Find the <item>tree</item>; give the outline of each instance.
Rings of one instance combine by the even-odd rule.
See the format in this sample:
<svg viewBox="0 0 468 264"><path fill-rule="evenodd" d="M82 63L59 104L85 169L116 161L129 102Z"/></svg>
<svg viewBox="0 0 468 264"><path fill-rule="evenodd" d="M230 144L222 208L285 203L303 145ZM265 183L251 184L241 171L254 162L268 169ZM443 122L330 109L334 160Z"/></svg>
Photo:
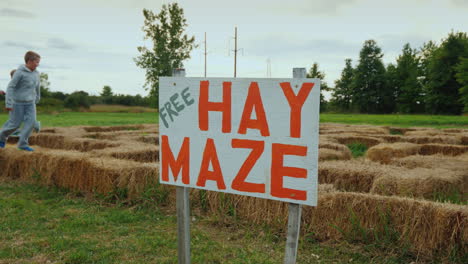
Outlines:
<svg viewBox="0 0 468 264"><path fill-rule="evenodd" d="M311 68L310 69L306 76L308 78L317 78L321 80L321 84L320 87L321 91L320 96L320 107L321 111L326 111L327 107L327 101L325 100L322 92L324 91L328 91L330 90L326 82L322 80L325 78L325 74L318 69L319 65L315 62Z"/></svg>
<svg viewBox="0 0 468 264"><path fill-rule="evenodd" d="M434 52L429 61L427 71L427 81L425 89L426 93L425 99L427 112L434 114L461 114L463 109L463 105L460 92L462 85L457 81L455 76L456 72L456 67L461 63L462 59L468 57L468 38L467 33L458 32L458 33L451 32L448 36Z"/></svg>
<svg viewBox="0 0 468 264"><path fill-rule="evenodd" d="M423 94L421 82L418 79L421 74L419 58L416 50L411 49L409 42L403 46L402 54L397 58L397 62L395 76L393 77L397 79L392 82L396 84L395 90L396 106L396 110L401 113L415 113L424 111L423 102Z"/></svg>
<svg viewBox="0 0 468 264"><path fill-rule="evenodd" d="M76 91L78 92L74 92L68 96L65 100L64 105L65 107L70 108L76 110L81 107L88 109L89 109L91 104L90 102L89 95L87 92L81 91Z"/></svg>
<svg viewBox="0 0 468 264"><path fill-rule="evenodd" d="M50 85L50 83L48 79L48 74L46 73L40 73L40 88L41 96L42 98L46 98L51 96Z"/></svg>
<svg viewBox="0 0 468 264"><path fill-rule="evenodd" d="M102 101L106 104L111 104L112 102L113 93L111 87L106 85L107 86L104 86L100 95L102 97Z"/></svg>
<svg viewBox="0 0 468 264"><path fill-rule="evenodd" d="M352 66L352 60L348 58L345 61L345 67L342 71L340 79L335 81L335 87L332 94L332 102L339 110L348 111L350 110L352 93L351 86L353 80L354 74L354 70Z"/></svg>
<svg viewBox="0 0 468 264"><path fill-rule="evenodd" d="M461 58L461 62L455 68L457 73L455 75L459 84L461 85L459 91L461 98L460 97L461 102L464 106L464 110L462 110L466 113L468 113L468 57L464 58Z"/></svg>
<svg viewBox="0 0 468 264"><path fill-rule="evenodd" d="M389 113L393 111L393 103L394 99L392 93L389 89L386 89L385 72L385 68L382 61L383 54L381 53L381 49L374 40L366 40L360 52L359 62L356 68L352 86L352 107L357 110L364 113Z"/></svg>
<svg viewBox="0 0 468 264"><path fill-rule="evenodd" d="M142 29L145 34L145 39L150 39L153 43L153 47L149 49L145 47L138 47L138 51L142 54L134 59L137 66L146 70L146 77L145 88L150 90L150 97L155 97L154 103L158 106L159 86L159 76L171 76L173 68L179 68L183 67L183 61L190 58L190 52L196 46L194 37L188 37L184 32L187 25L183 10L177 3L172 3L167 5L163 5L159 15L147 9L143 9L144 21L144 25Z"/></svg>

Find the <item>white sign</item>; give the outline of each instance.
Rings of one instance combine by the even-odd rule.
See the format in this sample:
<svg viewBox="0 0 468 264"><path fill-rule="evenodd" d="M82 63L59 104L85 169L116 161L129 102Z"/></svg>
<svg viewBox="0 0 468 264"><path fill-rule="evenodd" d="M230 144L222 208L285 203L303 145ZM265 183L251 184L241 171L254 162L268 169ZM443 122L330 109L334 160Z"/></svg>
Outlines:
<svg viewBox="0 0 468 264"><path fill-rule="evenodd" d="M161 77L160 81L159 102L160 162L160 183L237 194L315 206L317 202L317 189L320 83L319 79L198 78L173 77Z"/></svg>

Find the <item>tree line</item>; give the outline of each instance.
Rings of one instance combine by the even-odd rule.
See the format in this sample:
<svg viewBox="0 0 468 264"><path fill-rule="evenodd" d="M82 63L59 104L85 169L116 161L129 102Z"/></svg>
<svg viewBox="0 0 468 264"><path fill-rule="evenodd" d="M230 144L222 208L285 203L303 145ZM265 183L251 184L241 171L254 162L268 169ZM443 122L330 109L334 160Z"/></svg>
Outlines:
<svg viewBox="0 0 468 264"><path fill-rule="evenodd" d="M374 40L366 40L360 52L358 64L353 67L351 59L346 59L340 78L335 81L335 88L330 88L325 84L325 90L331 90L332 96L330 102L322 101L321 110L330 111L368 113L377 113L381 114L392 113L411 114L415 113L438 114L448 114L457 115L468 112L468 37L466 32L452 32L438 44L432 41L427 42L417 49L412 48L409 43L404 45L401 53L397 58L395 63L390 63L386 67L382 61L383 54L381 49ZM315 73L308 76L323 79L324 75L315 69ZM315 63L311 70L311 74L313 69L319 67Z"/></svg>

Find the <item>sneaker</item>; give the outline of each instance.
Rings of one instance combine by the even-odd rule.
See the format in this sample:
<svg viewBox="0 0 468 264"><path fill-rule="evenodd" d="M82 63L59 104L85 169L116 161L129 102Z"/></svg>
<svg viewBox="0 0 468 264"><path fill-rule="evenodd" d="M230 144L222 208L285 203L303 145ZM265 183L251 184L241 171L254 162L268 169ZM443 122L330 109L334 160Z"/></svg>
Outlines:
<svg viewBox="0 0 468 264"><path fill-rule="evenodd" d="M3 142L0 141L0 148L5 148L5 144L7 143Z"/></svg>
<svg viewBox="0 0 468 264"><path fill-rule="evenodd" d="M34 149L28 146L24 147L18 147L18 149L31 152L35 150Z"/></svg>
<svg viewBox="0 0 468 264"><path fill-rule="evenodd" d="M39 133L41 129L41 123L40 121L36 121L34 127L34 131L37 133Z"/></svg>

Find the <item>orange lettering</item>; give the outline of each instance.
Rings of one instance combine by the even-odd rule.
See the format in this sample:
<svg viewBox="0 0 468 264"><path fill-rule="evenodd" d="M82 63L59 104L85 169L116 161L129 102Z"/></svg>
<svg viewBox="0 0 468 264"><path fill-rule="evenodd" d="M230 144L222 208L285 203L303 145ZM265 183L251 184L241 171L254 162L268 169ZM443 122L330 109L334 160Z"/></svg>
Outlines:
<svg viewBox="0 0 468 264"><path fill-rule="evenodd" d="M257 82L252 82L249 89L243 112L239 127L238 133L242 134L246 134L247 128L260 130L261 136L269 136L270 134L262 99L261 99L259 87ZM250 118L252 113L255 108L256 120Z"/></svg>
<svg viewBox="0 0 468 264"><path fill-rule="evenodd" d="M259 141L239 139L232 139L232 148L251 148L252 150L240 169L237 175L234 179L232 183L232 189L239 191L249 192L256 193L265 193L265 184L263 184L244 182L253 167L262 154L264 150L264 141Z"/></svg>
<svg viewBox="0 0 468 264"><path fill-rule="evenodd" d="M200 84L199 106L198 110L199 118L199 126L200 130L204 131L208 130L209 119L208 117L209 111L215 111L222 112L222 133L230 133L231 131L231 82L223 82L223 102L209 102L209 81L201 81Z"/></svg>
<svg viewBox="0 0 468 264"><path fill-rule="evenodd" d="M301 115L302 107L314 85L314 83L303 83L301 88L297 95L295 95L290 83L289 82L279 83L287 99L291 109L290 120L290 133L291 137L300 138L301 134Z"/></svg>
<svg viewBox="0 0 468 264"><path fill-rule="evenodd" d="M226 189L217 153L213 138L208 138L206 144L203 154L200 171L196 185L201 187L205 187L207 180L211 180L216 181L218 189L222 190ZM208 171L209 167L210 161L213 167L213 171Z"/></svg>
<svg viewBox="0 0 468 264"><path fill-rule="evenodd" d="M271 177L271 195L280 198L286 198L298 200L307 200L307 192L305 191L298 190L286 188L283 187L283 177L286 176L297 178L307 178L307 170L303 168L289 167L283 166L283 159L284 155L307 156L307 147L305 146L287 145L274 143L272 146L272 154Z"/></svg>
<svg viewBox="0 0 468 264"><path fill-rule="evenodd" d="M178 155L176 160L170 148L167 134L161 136L162 140L161 144L162 152L161 162L162 170L162 180L168 182L169 180L168 174L169 172L169 167L170 167L175 181L177 181L178 175L182 168L182 182L185 184L189 184L189 166L190 162L189 153L189 138L185 137Z"/></svg>

